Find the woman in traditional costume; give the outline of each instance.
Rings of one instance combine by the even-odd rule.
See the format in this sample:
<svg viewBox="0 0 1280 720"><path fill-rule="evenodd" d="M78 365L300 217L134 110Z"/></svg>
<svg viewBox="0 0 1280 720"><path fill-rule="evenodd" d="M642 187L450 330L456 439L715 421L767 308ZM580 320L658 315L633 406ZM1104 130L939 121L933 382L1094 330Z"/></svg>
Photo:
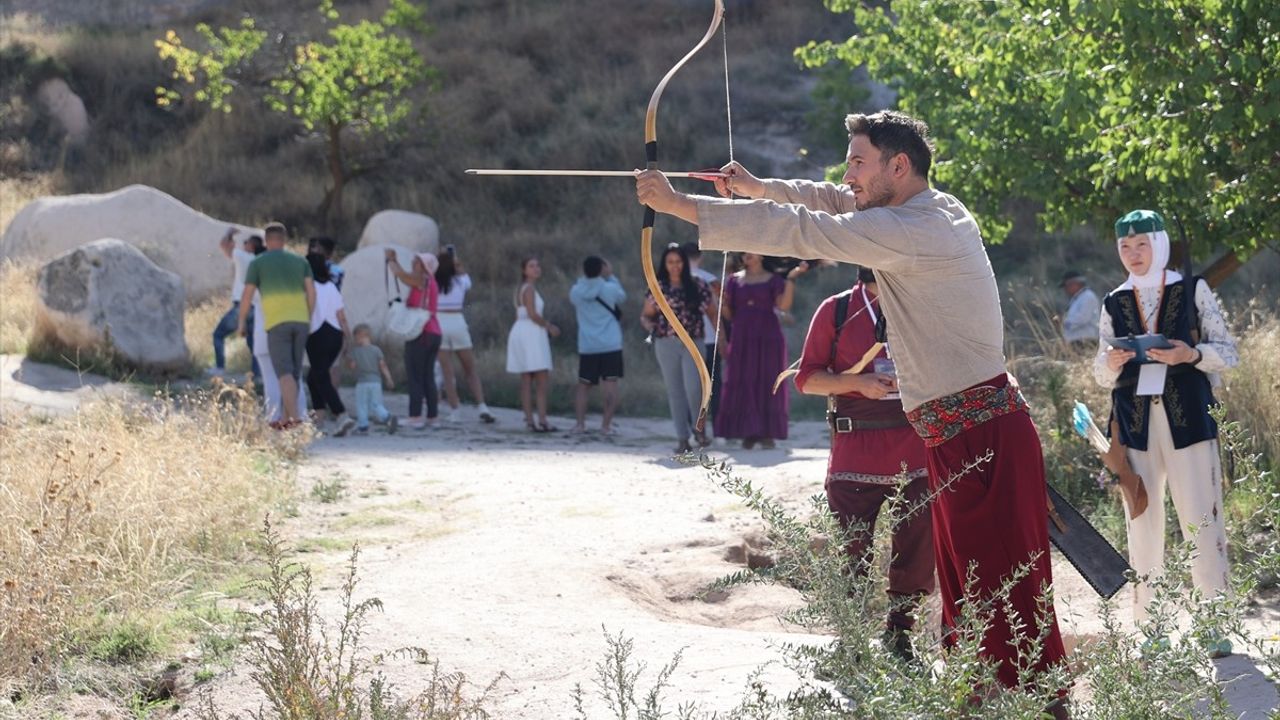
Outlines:
<svg viewBox="0 0 1280 720"><path fill-rule="evenodd" d="M1129 279L1106 296L1100 318L1100 344L1094 366L1096 382L1112 390L1113 413L1120 435L1111 439L1124 444L1131 467L1142 479L1149 501L1146 511L1126 522L1130 562L1141 579L1135 590L1135 618L1140 624L1147 621L1153 594L1151 583L1163 570L1165 529L1164 496L1167 483L1185 540L1195 543L1190 570L1195 587L1207 598L1228 592L1228 566L1217 426L1208 409L1215 403L1211 388L1221 384L1217 373L1238 363L1237 350L1215 297L1205 281L1168 270L1169 241L1161 215L1149 210L1135 210L1116 222L1117 249ZM1167 347L1146 349L1147 362L1140 363L1134 350L1121 347L1133 337L1158 333L1168 340ZM1222 637L1207 648L1215 658L1231 654L1232 646Z"/></svg>

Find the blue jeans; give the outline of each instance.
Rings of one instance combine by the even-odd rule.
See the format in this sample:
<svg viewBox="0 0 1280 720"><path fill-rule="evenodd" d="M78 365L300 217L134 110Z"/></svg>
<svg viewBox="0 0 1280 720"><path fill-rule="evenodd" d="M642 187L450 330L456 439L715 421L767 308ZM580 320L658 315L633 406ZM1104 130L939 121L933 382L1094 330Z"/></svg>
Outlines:
<svg viewBox="0 0 1280 720"><path fill-rule="evenodd" d="M237 331L239 308L239 301L234 301L215 327L212 336L212 341L215 357L215 366L219 369L225 369L225 339Z"/></svg>
<svg viewBox="0 0 1280 720"><path fill-rule="evenodd" d="M356 421L358 429L368 429L371 413L378 423L385 423L389 419L390 414L383 404L383 389L381 380L376 381L358 382L355 387L356 411Z"/></svg>
<svg viewBox="0 0 1280 720"><path fill-rule="evenodd" d="M225 369L225 339L235 333L237 329L239 309L239 301L234 301L214 329L212 337L215 360L215 366L219 369ZM249 349L252 362L252 369L255 377L261 377L261 373L257 358L253 353L254 343L254 331L255 313L251 307L246 320L246 334L245 338Z"/></svg>

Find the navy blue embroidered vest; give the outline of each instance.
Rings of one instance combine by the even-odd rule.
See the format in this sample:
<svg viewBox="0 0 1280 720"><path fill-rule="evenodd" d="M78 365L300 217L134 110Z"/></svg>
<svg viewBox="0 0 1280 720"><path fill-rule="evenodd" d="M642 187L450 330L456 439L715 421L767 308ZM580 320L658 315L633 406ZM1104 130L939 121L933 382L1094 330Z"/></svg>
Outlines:
<svg viewBox="0 0 1280 720"><path fill-rule="evenodd" d="M1217 425L1206 409L1215 402L1208 377L1190 363L1169 366L1160 406L1164 408L1175 448L1180 449L1218 436ZM1147 450L1149 415L1152 408L1150 396L1135 396L1139 367L1136 362L1125 365L1112 392L1113 410L1118 421L1122 441L1125 446L1142 451ZM1194 347L1189 319L1184 303L1195 299L1186 297L1186 283L1178 282L1165 287L1158 312L1158 331L1167 338L1180 340ZM1145 334L1133 289L1111 291L1103 301L1111 320L1115 337Z"/></svg>

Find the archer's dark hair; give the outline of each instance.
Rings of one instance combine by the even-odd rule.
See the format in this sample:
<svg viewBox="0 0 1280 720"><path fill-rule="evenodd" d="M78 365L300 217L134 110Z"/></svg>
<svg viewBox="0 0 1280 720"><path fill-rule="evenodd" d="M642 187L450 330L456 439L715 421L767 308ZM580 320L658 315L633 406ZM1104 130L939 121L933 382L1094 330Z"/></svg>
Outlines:
<svg viewBox="0 0 1280 720"><path fill-rule="evenodd" d="M701 294L691 272L691 265L688 255L679 245L673 243L666 248L661 257L661 269L658 273L661 287L665 294L668 294L671 288L669 273L666 268L666 262L669 255L674 254L678 255L682 262L680 283L685 303L690 308L700 309Z"/></svg>
<svg viewBox="0 0 1280 720"><path fill-rule="evenodd" d="M855 135L865 135L882 154L882 163L887 164L890 159L899 154L906 154L915 173L927 180L931 167L933 150L929 137L928 127L924 122L900 112L885 110L870 115L851 114L846 117L846 127L851 137Z"/></svg>
<svg viewBox="0 0 1280 720"><path fill-rule="evenodd" d="M327 259L324 255L317 253L308 253L306 259L311 268L314 282L319 283L330 282L331 276Z"/></svg>
<svg viewBox="0 0 1280 720"><path fill-rule="evenodd" d="M453 279L457 274L456 266L453 254L447 252L437 254L438 265L434 275L438 286L440 293L448 293L451 288Z"/></svg>
<svg viewBox="0 0 1280 720"><path fill-rule="evenodd" d="M249 237L246 241L250 246L252 254L259 255L266 251L264 240L262 236L254 235Z"/></svg>
<svg viewBox="0 0 1280 720"><path fill-rule="evenodd" d="M689 241L680 246L688 259L699 259L703 255L698 242Z"/></svg>
<svg viewBox="0 0 1280 720"><path fill-rule="evenodd" d="M603 259L597 256L589 256L583 260L583 273L588 278L598 278L603 270L604 263Z"/></svg>

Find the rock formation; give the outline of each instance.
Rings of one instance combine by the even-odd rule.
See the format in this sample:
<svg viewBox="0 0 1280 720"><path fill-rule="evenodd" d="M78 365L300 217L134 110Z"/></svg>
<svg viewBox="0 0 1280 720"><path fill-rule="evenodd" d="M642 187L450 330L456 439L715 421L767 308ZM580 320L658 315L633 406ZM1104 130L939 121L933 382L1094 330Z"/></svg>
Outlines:
<svg viewBox="0 0 1280 720"><path fill-rule="evenodd" d="M439 231L437 223L431 218L425 215L401 210L383 210L375 214L368 220L358 243L358 249L379 245L398 245L416 252L439 252Z"/></svg>
<svg viewBox="0 0 1280 720"><path fill-rule="evenodd" d="M90 126L89 118L83 101L62 78L51 78L41 83L36 92L37 100L46 113L62 128L68 143L74 145L82 144L88 137Z"/></svg>
<svg viewBox="0 0 1280 720"><path fill-rule="evenodd" d="M0 259L48 261L75 248L105 237L117 238L137 248L160 267L178 274L192 300L202 300L216 294L229 292L232 276L232 263L219 251L218 242L231 224L204 215L169 195L148 186L132 185L111 193L45 197L30 202L17 213L0 239ZM236 225L244 234L261 234L259 229Z"/></svg>
<svg viewBox="0 0 1280 720"><path fill-rule="evenodd" d="M118 239L100 239L65 253L42 267L38 275L37 343L65 347L69 352L106 351L139 370L170 371L185 368L190 360L184 334L185 295L182 282L178 275L160 268L134 247Z"/></svg>

